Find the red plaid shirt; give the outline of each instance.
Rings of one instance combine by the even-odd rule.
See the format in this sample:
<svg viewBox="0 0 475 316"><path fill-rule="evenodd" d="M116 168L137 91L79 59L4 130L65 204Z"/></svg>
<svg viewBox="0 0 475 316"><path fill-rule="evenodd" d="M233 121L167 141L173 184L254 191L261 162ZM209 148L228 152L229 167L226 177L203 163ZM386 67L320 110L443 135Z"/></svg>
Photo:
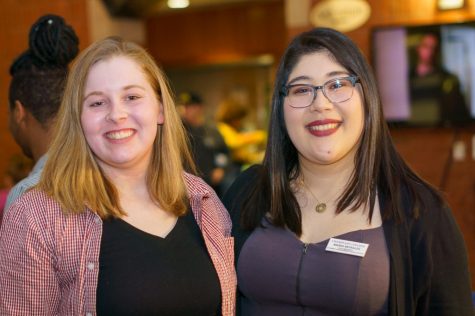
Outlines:
<svg viewBox="0 0 475 316"><path fill-rule="evenodd" d="M11 315L96 315L96 292L98 279L100 242L102 234L102 219L91 210L77 215L64 215L60 205L41 191L33 190L23 195L6 213L0 232L0 316ZM200 178L185 174L191 208L200 227L209 253L219 278L222 296L222 315L234 315L235 304L236 278L234 267L233 239L230 235L231 231L231 223L228 213L214 192Z"/></svg>

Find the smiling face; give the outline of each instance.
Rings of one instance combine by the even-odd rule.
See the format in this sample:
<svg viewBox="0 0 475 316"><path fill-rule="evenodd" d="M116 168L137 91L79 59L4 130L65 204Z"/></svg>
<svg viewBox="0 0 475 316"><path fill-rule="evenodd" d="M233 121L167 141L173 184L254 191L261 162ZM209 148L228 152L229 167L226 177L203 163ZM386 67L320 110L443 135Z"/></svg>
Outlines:
<svg viewBox="0 0 475 316"><path fill-rule="evenodd" d="M112 169L138 168L144 172L148 167L158 129L158 124L162 124L164 120L161 105L147 77L138 64L130 58L122 56L115 56L97 63L91 67L86 80L81 117L81 123L86 140L96 157L99 164L105 172Z"/></svg>
<svg viewBox="0 0 475 316"><path fill-rule="evenodd" d="M356 84L351 98L343 102L337 103L332 103L323 95L322 91L318 90L316 97L310 106L303 108L294 108L290 106L288 96L284 100L284 115L285 125L290 138L298 152L300 164L329 165L343 160L353 164L354 158L363 129L364 123L364 113L362 96L358 84ZM347 70L335 61L333 57L326 50L302 56L291 72L286 84L308 84L316 86L320 86L330 80L349 76L350 74Z"/></svg>

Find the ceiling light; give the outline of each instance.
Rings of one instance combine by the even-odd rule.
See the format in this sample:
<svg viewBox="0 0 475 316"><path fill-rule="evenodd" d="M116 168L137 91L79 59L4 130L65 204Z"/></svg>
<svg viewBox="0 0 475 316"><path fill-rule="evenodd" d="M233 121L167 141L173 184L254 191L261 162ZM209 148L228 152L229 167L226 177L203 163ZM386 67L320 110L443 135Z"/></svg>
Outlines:
<svg viewBox="0 0 475 316"><path fill-rule="evenodd" d="M446 10L455 9L459 9L464 7L464 0L438 0L438 6L439 10Z"/></svg>
<svg viewBox="0 0 475 316"><path fill-rule="evenodd" d="M189 0L168 0L167 4L169 8L176 9L181 8L185 8L189 6Z"/></svg>

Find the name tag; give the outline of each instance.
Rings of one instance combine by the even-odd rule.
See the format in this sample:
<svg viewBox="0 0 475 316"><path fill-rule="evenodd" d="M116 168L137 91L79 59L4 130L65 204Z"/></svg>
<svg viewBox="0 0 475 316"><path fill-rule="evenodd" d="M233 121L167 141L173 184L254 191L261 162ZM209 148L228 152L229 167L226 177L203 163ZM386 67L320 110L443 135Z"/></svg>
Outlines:
<svg viewBox="0 0 475 316"><path fill-rule="evenodd" d="M355 256L364 257L367 250L369 244L340 239L334 238L330 238L330 239L325 249L327 251L351 255Z"/></svg>

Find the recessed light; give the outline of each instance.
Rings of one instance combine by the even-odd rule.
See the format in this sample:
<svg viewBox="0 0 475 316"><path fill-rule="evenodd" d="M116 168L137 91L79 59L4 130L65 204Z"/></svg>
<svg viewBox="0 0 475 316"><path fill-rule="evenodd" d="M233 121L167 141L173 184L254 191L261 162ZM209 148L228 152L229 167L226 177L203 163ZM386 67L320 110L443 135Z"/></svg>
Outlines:
<svg viewBox="0 0 475 316"><path fill-rule="evenodd" d="M175 9L184 8L188 7L189 5L189 0L168 0L167 4L169 8Z"/></svg>
<svg viewBox="0 0 475 316"><path fill-rule="evenodd" d="M463 0L438 0L438 9L440 10L444 10L459 9L464 7L465 1Z"/></svg>

